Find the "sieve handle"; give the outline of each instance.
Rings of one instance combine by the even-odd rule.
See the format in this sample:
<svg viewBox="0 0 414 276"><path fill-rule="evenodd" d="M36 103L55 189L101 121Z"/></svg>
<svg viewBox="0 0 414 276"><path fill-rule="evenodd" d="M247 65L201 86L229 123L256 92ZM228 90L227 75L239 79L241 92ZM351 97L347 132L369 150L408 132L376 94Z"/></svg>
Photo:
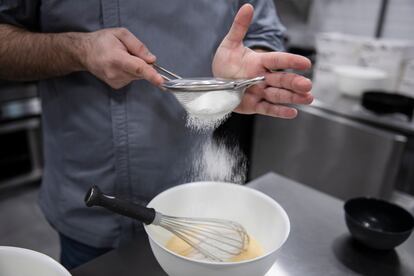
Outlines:
<svg viewBox="0 0 414 276"><path fill-rule="evenodd" d="M157 70L162 72L168 74L168 75L173 77L173 79L182 79L182 77L180 77L180 76L176 74L171 72L155 63L153 63L153 68L154 66ZM172 79L162 74L160 74L165 80L169 81L173 80Z"/></svg>
<svg viewBox="0 0 414 276"><path fill-rule="evenodd" d="M85 202L88 207L96 206L100 206L121 215L136 219L148 225L149 224L153 223L156 213L155 209L142 206L129 201L119 199L115 197L103 194L97 186L94 186L90 188L85 197Z"/></svg>
<svg viewBox="0 0 414 276"><path fill-rule="evenodd" d="M266 80L264 76L260 76L258 77L241 81L235 82L235 88L237 89L242 87L246 87L246 88L258 83L259 83Z"/></svg>

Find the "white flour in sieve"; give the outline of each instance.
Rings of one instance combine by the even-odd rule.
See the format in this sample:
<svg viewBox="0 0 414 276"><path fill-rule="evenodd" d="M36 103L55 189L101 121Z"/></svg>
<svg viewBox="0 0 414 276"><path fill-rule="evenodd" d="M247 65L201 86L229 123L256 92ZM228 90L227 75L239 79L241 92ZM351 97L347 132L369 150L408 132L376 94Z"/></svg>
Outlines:
<svg viewBox="0 0 414 276"><path fill-rule="evenodd" d="M232 91L222 90L224 91L215 91L207 92L189 102L185 103L185 107L188 113L187 120L187 126L193 129L200 130L205 130L214 129L227 119L231 112L240 104L240 95Z"/></svg>

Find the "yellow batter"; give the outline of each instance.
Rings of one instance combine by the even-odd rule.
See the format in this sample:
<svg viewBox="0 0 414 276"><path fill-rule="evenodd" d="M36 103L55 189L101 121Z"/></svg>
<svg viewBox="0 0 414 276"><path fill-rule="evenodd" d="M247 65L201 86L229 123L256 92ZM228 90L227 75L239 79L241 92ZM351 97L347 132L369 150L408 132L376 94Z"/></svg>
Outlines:
<svg viewBox="0 0 414 276"><path fill-rule="evenodd" d="M253 259L260 256L264 254L263 248L258 242L257 240L250 236L249 237L249 244L247 249L238 255L228 260L230 262L238 262ZM192 252L192 248L185 242L176 236L174 235L167 243L166 248L182 256L188 257L188 255Z"/></svg>

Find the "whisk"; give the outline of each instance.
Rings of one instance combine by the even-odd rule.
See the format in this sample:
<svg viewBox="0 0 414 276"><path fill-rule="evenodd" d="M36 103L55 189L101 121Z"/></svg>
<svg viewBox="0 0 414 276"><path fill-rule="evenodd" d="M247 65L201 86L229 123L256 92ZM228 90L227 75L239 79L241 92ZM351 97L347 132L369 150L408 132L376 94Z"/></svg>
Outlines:
<svg viewBox="0 0 414 276"><path fill-rule="evenodd" d="M229 220L210 218L196 218L168 216L161 213L152 208L148 208L132 202L119 199L102 193L98 187L94 186L88 191L85 197L85 202L88 207L95 206L101 206L114 212L140 221L148 225L150 224L159 226L169 231L181 239L194 249L198 253L207 259L214 261L221 262L226 261L238 255L248 248L249 241L249 237L243 226L236 222Z"/></svg>

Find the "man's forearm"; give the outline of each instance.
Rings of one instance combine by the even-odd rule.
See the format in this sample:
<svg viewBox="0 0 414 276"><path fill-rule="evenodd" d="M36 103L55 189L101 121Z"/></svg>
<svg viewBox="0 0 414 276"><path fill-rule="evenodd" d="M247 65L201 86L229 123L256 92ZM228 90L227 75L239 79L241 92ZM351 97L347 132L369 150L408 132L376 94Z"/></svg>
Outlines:
<svg viewBox="0 0 414 276"><path fill-rule="evenodd" d="M25 81L42 79L65 75L77 71L85 70L81 57L83 56L82 33L66 33L52 34L34 33L10 25L0 24L0 79Z"/></svg>

